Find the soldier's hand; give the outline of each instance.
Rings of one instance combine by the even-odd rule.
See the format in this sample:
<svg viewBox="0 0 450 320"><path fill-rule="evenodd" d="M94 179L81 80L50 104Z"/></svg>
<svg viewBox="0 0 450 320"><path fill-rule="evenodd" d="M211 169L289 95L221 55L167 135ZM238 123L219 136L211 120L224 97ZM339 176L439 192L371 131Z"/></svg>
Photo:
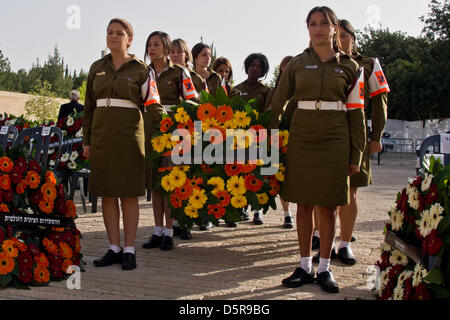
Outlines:
<svg viewBox="0 0 450 320"><path fill-rule="evenodd" d="M84 146L83 152L83 156L87 159L91 158L90 157L90 146Z"/></svg>
<svg viewBox="0 0 450 320"><path fill-rule="evenodd" d="M369 148L370 146L370 153L373 154L377 153L382 151L382 146L381 142L375 141L370 141Z"/></svg>
<svg viewBox="0 0 450 320"><path fill-rule="evenodd" d="M358 166L356 165L350 164L349 166L348 175L351 176L360 172L360 170Z"/></svg>

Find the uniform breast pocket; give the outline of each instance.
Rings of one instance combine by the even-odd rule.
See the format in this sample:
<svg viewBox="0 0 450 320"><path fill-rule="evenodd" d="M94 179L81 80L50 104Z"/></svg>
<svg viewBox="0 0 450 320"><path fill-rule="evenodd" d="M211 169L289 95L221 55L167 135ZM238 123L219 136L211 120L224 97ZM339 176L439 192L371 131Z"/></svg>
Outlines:
<svg viewBox="0 0 450 320"><path fill-rule="evenodd" d="M296 72L295 77L295 86L294 90L302 95L302 94L314 92L316 89L320 87L321 80L320 77L320 70L317 68L311 68L307 69L301 69Z"/></svg>

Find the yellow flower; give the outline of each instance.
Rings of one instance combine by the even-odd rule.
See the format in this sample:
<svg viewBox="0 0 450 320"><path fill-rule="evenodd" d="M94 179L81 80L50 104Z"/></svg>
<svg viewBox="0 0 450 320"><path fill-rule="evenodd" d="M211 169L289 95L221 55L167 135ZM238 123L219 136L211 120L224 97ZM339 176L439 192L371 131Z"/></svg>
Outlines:
<svg viewBox="0 0 450 320"><path fill-rule="evenodd" d="M246 190L245 185L245 181L243 177L239 177L235 175L228 179L227 184L227 189L232 195L237 196L245 194Z"/></svg>
<svg viewBox="0 0 450 320"><path fill-rule="evenodd" d="M185 184L187 177L184 171L176 170L171 170L173 171L169 174L169 178L170 184L174 186L174 188L179 188L183 186Z"/></svg>
<svg viewBox="0 0 450 320"><path fill-rule="evenodd" d="M241 129L233 131L237 141L237 147L240 149L248 148L253 142L253 135L250 134L246 131Z"/></svg>
<svg viewBox="0 0 450 320"><path fill-rule="evenodd" d="M178 122L183 124L188 122L190 119L189 115L188 115L184 109L184 108L180 107L182 108L178 108L176 113L175 116L175 120Z"/></svg>
<svg viewBox="0 0 450 320"><path fill-rule="evenodd" d="M285 174L284 176L285 170L285 168L283 164L280 164L279 169L279 170L275 176L278 181L283 182L284 180Z"/></svg>
<svg viewBox="0 0 450 320"><path fill-rule="evenodd" d="M162 136L156 136L158 137L153 138L151 142L154 150L159 153L163 152L163 151L165 148L165 144L161 141Z"/></svg>
<svg viewBox="0 0 450 320"><path fill-rule="evenodd" d="M161 136L161 144L164 145L165 148L170 149L171 149L179 143L176 141L172 141L172 135L173 134L169 133Z"/></svg>
<svg viewBox="0 0 450 320"><path fill-rule="evenodd" d="M248 127L251 121L251 118L246 115L248 114L244 111L236 111L236 112L233 119L237 127L243 128Z"/></svg>
<svg viewBox="0 0 450 320"><path fill-rule="evenodd" d="M212 177L214 178L210 178L207 182L207 184L215 186L216 187L212 190L212 194L215 195L216 195L217 192L224 191L225 185L225 184L223 179L219 177Z"/></svg>
<svg viewBox="0 0 450 320"><path fill-rule="evenodd" d="M263 166L264 164L264 160L262 159L257 159L257 164L256 162L257 166Z"/></svg>
<svg viewBox="0 0 450 320"><path fill-rule="evenodd" d="M266 193L262 193L260 194L256 194L256 195L258 199L258 203L262 205L268 204L267 203L269 199L268 195Z"/></svg>
<svg viewBox="0 0 450 320"><path fill-rule="evenodd" d="M161 179L161 185L165 191L170 192L168 191L173 191L175 190L175 186L171 183L170 174L165 176Z"/></svg>
<svg viewBox="0 0 450 320"><path fill-rule="evenodd" d="M259 117L259 113L255 110L253 110L253 112L255 115L256 119L260 118Z"/></svg>
<svg viewBox="0 0 450 320"><path fill-rule="evenodd" d="M201 189L202 190L194 189L192 194L189 198L189 205L196 209L202 209L207 200L208 199L205 193L205 190Z"/></svg>
<svg viewBox="0 0 450 320"><path fill-rule="evenodd" d="M223 124L222 128L226 130L227 129L236 129L237 127L234 120L232 119L227 121Z"/></svg>
<svg viewBox="0 0 450 320"><path fill-rule="evenodd" d="M280 131L279 133L280 139L281 137L282 145L280 145L284 147L288 144L289 132L286 130L282 130L284 131Z"/></svg>
<svg viewBox="0 0 450 320"><path fill-rule="evenodd" d="M213 117L212 118L208 118L203 121L202 122L202 131L205 132L210 129L216 127L218 127L220 125L218 121Z"/></svg>
<svg viewBox="0 0 450 320"><path fill-rule="evenodd" d="M194 131L192 135L191 136L191 141L193 145L197 145L198 142L201 138L200 133L198 131Z"/></svg>
<svg viewBox="0 0 450 320"><path fill-rule="evenodd" d="M242 196L243 195L239 195L231 198L231 203L233 207L238 208L242 208L246 206L247 206L247 201L246 197Z"/></svg>
<svg viewBox="0 0 450 320"><path fill-rule="evenodd" d="M198 218L198 209L194 208L191 206L186 206L184 210L185 214L191 218Z"/></svg>
<svg viewBox="0 0 450 320"><path fill-rule="evenodd" d="M184 173L189 171L190 170L190 166L175 166L172 170L172 172L182 172Z"/></svg>

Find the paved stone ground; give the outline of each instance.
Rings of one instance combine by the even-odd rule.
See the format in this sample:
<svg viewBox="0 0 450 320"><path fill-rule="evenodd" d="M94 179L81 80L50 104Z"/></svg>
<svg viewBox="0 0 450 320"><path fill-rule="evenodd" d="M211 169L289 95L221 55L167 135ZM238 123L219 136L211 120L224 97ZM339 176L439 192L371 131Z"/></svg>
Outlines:
<svg viewBox="0 0 450 320"><path fill-rule="evenodd" d="M86 272L81 274L81 290L68 290L65 282L53 282L47 287L34 287L30 290L19 290L12 288L0 290L0 299L201 299L277 299L288 300L305 299L314 300L375 299L366 285L368 277L367 269L375 263L379 256L378 247L383 238L383 229L387 219L387 213L397 194L407 183L407 178L415 174L415 161L388 159L382 161L382 165L373 164L374 185L359 190L360 211L354 234L358 240L352 247L359 263L354 266L347 266L339 262L332 262L333 273L341 288L340 293L333 295L323 293L317 285L311 284L295 289L284 288L281 284L281 280L292 273L299 262L299 253L296 229L285 230L281 226L284 218L280 207L276 212L270 211L264 218L264 225L256 226L250 221L240 223L237 228L228 228L224 223L210 231L199 231L197 226L192 230L193 240L185 241L175 238L177 248L166 253L158 249L145 250L140 246L152 233L154 224L151 203L141 199L141 220L136 242L138 269L131 271L122 271L119 265L103 268L95 268L92 263L94 259L105 253L108 243L101 213L82 213L81 201L76 200L79 217L75 222L83 235L82 250L87 265ZM291 203L291 211L295 212L296 206Z"/></svg>

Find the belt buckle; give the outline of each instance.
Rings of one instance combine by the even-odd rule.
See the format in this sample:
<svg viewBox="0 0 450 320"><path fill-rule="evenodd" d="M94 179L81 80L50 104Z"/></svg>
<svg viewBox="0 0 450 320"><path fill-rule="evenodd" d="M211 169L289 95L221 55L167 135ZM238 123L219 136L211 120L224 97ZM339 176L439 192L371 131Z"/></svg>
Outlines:
<svg viewBox="0 0 450 320"><path fill-rule="evenodd" d="M111 103L111 99L109 98L107 98L106 101L106 107L110 107Z"/></svg>
<svg viewBox="0 0 450 320"><path fill-rule="evenodd" d="M315 101L315 110L320 110L321 106L321 101L317 101L319 100Z"/></svg>

